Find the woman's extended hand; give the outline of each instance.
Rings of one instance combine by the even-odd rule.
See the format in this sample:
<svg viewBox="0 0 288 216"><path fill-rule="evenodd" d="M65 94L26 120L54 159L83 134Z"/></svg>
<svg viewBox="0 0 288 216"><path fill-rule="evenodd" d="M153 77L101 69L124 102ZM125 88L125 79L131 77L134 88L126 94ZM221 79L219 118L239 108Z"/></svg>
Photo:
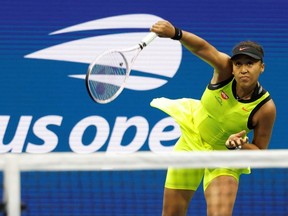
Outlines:
<svg viewBox="0 0 288 216"><path fill-rule="evenodd" d="M241 149L244 144L248 143L248 137L245 136L246 132L245 130L244 130L240 132L235 134L230 135L225 144L227 148L231 150L236 149Z"/></svg>

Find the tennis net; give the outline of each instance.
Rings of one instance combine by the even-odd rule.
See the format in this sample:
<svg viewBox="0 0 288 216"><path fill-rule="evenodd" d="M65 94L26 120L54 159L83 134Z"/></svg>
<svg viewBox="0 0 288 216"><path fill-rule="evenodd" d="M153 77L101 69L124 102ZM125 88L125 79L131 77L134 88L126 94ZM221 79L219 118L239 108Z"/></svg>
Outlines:
<svg viewBox="0 0 288 216"><path fill-rule="evenodd" d="M11 154L1 155L0 162L0 171L1 169L0 182L4 185L1 191L3 195L2 215L15 216L25 215L50 216L80 216L89 215L110 216L116 215L127 216L161 215L163 190L167 167L184 168L206 168L227 167L242 168L251 167L252 171L251 175L241 175L240 184L233 215L253 216L258 215L288 215L288 150L263 150L261 151L229 151L165 153L139 152L130 154L104 153L83 154L67 153L29 154ZM187 215L206 215L206 206L202 188L198 189L192 201ZM25 210L21 211L20 205Z"/></svg>

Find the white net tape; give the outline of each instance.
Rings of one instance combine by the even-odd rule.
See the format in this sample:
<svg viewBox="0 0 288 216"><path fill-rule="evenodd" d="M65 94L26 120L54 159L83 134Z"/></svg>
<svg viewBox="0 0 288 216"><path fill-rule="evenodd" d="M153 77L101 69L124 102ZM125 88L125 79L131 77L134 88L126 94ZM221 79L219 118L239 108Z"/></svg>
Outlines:
<svg viewBox="0 0 288 216"><path fill-rule="evenodd" d="M8 158L10 162L17 163L20 170L24 171L33 170L99 170L106 169L123 170L164 169L170 166L180 168L226 167L241 168L249 167L254 168L288 167L288 150L255 150L251 151L222 151L200 152L167 152L163 153L139 152L129 154L119 153L111 153L101 152L90 154L60 153L38 154L9 154L3 155L0 159L0 168L3 168Z"/></svg>

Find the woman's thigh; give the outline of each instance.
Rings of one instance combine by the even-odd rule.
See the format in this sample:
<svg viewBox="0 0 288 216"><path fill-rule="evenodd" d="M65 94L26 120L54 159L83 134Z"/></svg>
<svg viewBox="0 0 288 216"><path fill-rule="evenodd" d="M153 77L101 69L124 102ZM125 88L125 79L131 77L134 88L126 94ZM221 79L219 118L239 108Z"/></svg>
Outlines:
<svg viewBox="0 0 288 216"><path fill-rule="evenodd" d="M232 215L238 189L238 180L233 176L218 176L211 181L207 187L204 193L207 204L207 215L209 216L213 215L230 216Z"/></svg>
<svg viewBox="0 0 288 216"><path fill-rule="evenodd" d="M165 188L164 190L163 205L162 216L186 216L190 201L193 196L195 192L196 191L191 190L179 189L173 189Z"/></svg>

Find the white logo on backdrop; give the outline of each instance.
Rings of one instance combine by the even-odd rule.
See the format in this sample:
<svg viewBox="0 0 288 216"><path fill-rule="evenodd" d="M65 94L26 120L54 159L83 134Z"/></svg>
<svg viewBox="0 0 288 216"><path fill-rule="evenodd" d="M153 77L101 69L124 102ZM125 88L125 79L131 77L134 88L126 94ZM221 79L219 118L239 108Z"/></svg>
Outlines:
<svg viewBox="0 0 288 216"><path fill-rule="evenodd" d="M100 54L107 49L124 48L132 46L138 43L142 38L146 36L151 25L162 18L154 15L146 14L129 14L127 15L123 15L94 20L65 28L54 32L50 33L51 37L54 35L65 34L75 32L92 30L117 29L147 29L147 32L120 33L90 37L60 44L43 49L32 53L25 56L25 58L42 59L64 61L89 64ZM136 70L141 73L141 76L133 75L133 71L132 71L125 88L138 91L149 90L161 87L163 85L171 78L175 75L180 65L182 56L182 48L179 42L168 39L161 39L157 38L146 48L141 52L133 66L132 70ZM72 78L85 79L85 74L78 74L76 72L68 76Z"/></svg>

